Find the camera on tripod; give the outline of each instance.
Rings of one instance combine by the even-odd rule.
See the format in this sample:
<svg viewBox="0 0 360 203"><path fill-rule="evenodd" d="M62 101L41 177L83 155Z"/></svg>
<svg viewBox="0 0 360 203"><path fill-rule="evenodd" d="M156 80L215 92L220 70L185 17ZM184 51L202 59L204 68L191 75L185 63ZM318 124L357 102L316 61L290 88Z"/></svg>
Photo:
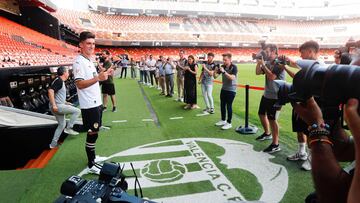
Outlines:
<svg viewBox="0 0 360 203"><path fill-rule="evenodd" d="M153 201L143 199L142 189L141 188L136 174L132 164L130 163L134 176L124 176L122 173L124 167L120 168L120 164L116 163L104 163L101 170L100 175L98 180L86 180L80 177L75 175L70 177L65 181L63 183L60 191L62 195L54 203L76 203L80 202L89 203L100 203L98 202L107 203L156 203ZM135 194L131 195L126 192L128 185L125 179L127 177L131 177L135 178ZM140 192L140 197L138 197L137 188L138 184Z"/></svg>

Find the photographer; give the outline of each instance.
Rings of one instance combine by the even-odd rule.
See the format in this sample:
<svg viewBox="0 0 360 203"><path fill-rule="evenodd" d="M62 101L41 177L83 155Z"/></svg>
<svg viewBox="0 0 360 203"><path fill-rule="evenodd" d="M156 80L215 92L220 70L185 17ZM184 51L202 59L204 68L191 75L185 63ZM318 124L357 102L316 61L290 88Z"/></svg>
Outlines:
<svg viewBox="0 0 360 203"><path fill-rule="evenodd" d="M220 96L221 116L221 120L218 122L214 124L217 126L221 126L221 129L226 130L232 128L232 123L231 125L232 117L232 104L234 100L236 95L237 83L237 75L238 71L237 66L232 63L232 56L230 53L222 54L223 58L223 63L224 63L220 68L216 68L214 77L217 78L221 73L222 77L222 80L223 84L221 90ZM227 120L226 119L226 110L228 115Z"/></svg>
<svg viewBox="0 0 360 203"><path fill-rule="evenodd" d="M285 73L284 69L280 67L280 63L278 59L278 47L274 44L267 44L264 48L268 60L265 64L263 58L257 60L256 75L265 74L265 90L261 100L258 113L261 122L264 129L264 133L255 139L261 141L272 139L272 142L263 152L273 153L281 150L279 143L279 128L277 120L280 113L281 107L275 107L278 97L277 93L278 87L274 81L275 80L285 80ZM271 127L271 133L269 132Z"/></svg>
<svg viewBox="0 0 360 203"><path fill-rule="evenodd" d="M80 40L79 44L80 48L80 53L73 64L73 71L82 115L83 125L87 133L85 148L88 160L88 167L87 169L89 173L100 174L100 168L94 163L105 160L101 157L96 158L95 147L98 136L99 129L102 124L102 108L101 93L99 83L99 81L103 81L107 80L109 75L113 75L113 69L109 69L106 71L97 72L93 62L91 61L91 57L93 56L95 48L95 34L85 31L80 34Z"/></svg>
<svg viewBox="0 0 360 203"><path fill-rule="evenodd" d="M360 202L360 192L359 194L360 188L360 129L359 125L360 121L360 116L358 112L359 106L359 101L355 99L350 99L347 103L347 105L345 109L346 121L354 138L355 148L355 156L356 160L354 176L351 185L347 199L348 203L356 203Z"/></svg>
<svg viewBox="0 0 360 203"><path fill-rule="evenodd" d="M103 81L101 87L102 85L103 103L103 111L107 111L108 96L110 96L112 104L113 105L112 112L116 112L116 105L115 86L113 80L113 76L111 75L109 75L107 80ZM112 64L110 52L107 50L103 50L102 53L102 57L104 60L104 62L102 68L106 71L109 69L114 69L115 71L115 66Z"/></svg>
<svg viewBox="0 0 360 203"><path fill-rule="evenodd" d="M213 88L214 72L216 65L214 62L214 57L215 57L214 53L209 52L207 56L208 58L207 62L203 64L203 66L201 74L199 80L200 85L201 83L202 92L206 106L206 107L207 108L202 111L206 114L214 114L214 103L212 93Z"/></svg>
<svg viewBox="0 0 360 203"><path fill-rule="evenodd" d="M308 143L312 153L312 173L316 191L316 196L312 195L312 198L316 198L316 202L333 203L346 202L353 176L354 170L354 163L345 169L342 169L338 162L351 161L355 160L355 148L353 139L347 135L345 131L341 127L340 121L324 121L322 112L313 97L302 104L294 103L293 104L294 109L303 120L307 123L309 131ZM358 125L359 123L357 111L358 104L357 100L350 99L345 107L346 119L354 136L354 140L357 142L357 146L359 146L359 129ZM353 186L352 190L358 189L359 176L356 176L353 181ZM358 199L358 190L354 194L354 191L350 192L351 198Z"/></svg>
<svg viewBox="0 0 360 203"><path fill-rule="evenodd" d="M292 114L292 124L293 132L296 132L297 134L298 143L299 147L297 152L287 157L287 160L292 161L300 161L298 160L306 161L302 164L301 168L305 170L311 170L311 166L310 162L312 157L306 152L306 143L307 141L305 133L307 130L307 124L301 119L299 117L293 109ZM319 44L315 41L310 41L303 43L299 48L301 58L307 60L317 60L319 52ZM298 64L301 63L301 60L295 61L287 57L283 56L288 63L290 67L300 69ZM287 73L293 78L295 74L289 67L285 65L284 68Z"/></svg>

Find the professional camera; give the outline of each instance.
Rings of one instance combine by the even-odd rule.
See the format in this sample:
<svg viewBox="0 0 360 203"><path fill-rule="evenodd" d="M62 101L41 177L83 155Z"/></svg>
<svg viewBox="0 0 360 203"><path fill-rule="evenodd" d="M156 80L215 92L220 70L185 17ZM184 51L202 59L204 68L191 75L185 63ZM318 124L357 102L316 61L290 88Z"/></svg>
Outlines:
<svg viewBox="0 0 360 203"><path fill-rule="evenodd" d="M279 86L278 96L282 101L289 102L289 101L296 102L304 102L313 96L319 98L325 119L338 119L340 115L339 106L346 103L348 99L353 98L360 99L360 67L352 65L341 65L335 64L328 67L325 66L316 61L308 60L303 65L302 69L296 74L293 80L293 85L285 84L283 82L275 81Z"/></svg>
<svg viewBox="0 0 360 203"><path fill-rule="evenodd" d="M130 164L134 173L134 176L126 176L129 177L135 177L135 195L129 195L126 191L128 187L125 177L122 173L124 167L121 168L119 164L115 163L104 163L101 170L100 175L98 180L86 180L78 176L72 176L67 179L62 185L60 190L62 195L54 203L76 203L80 202L89 203L96 203L100 202L105 203L113 203L117 202L126 203L156 203L149 200L142 199L142 191L133 166ZM138 197L136 186L136 183L139 187L141 197Z"/></svg>
<svg viewBox="0 0 360 203"><path fill-rule="evenodd" d="M265 62L267 59L267 55L265 51L265 47L266 45L265 41L260 41L259 43L261 47L261 48L257 53L253 53L252 55L252 59L255 60L260 59L258 60L263 59Z"/></svg>
<svg viewBox="0 0 360 203"><path fill-rule="evenodd" d="M286 56L282 55L280 56L276 58L275 57L274 63L280 65L278 64L285 65L289 65L289 61L286 60Z"/></svg>

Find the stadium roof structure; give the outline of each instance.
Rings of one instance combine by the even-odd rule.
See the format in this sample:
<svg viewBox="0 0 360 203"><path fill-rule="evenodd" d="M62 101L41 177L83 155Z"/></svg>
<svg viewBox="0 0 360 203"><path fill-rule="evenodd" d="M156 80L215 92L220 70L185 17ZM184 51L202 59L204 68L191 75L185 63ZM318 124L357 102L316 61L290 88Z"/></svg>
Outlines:
<svg viewBox="0 0 360 203"><path fill-rule="evenodd" d="M303 0L299 1L295 0L121 0L88 0L90 7L95 10L99 10L113 14L127 14L166 15L170 16L174 15L191 16L223 16L246 17L265 19L282 19L305 20L316 20L339 19L359 17L360 1L356 0Z"/></svg>

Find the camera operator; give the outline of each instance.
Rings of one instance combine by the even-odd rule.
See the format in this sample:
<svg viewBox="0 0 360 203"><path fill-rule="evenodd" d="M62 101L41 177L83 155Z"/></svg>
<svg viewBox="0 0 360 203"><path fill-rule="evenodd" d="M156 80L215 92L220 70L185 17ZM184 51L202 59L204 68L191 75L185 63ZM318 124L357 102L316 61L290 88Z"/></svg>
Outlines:
<svg viewBox="0 0 360 203"><path fill-rule="evenodd" d="M285 80L285 73L284 69L280 67L281 63L280 65L278 58L278 47L274 44L267 44L264 48L268 61L264 62L263 58L257 60L256 75L265 74L265 90L261 100L258 113L261 122L264 129L264 133L255 139L261 141L272 139L272 142L263 152L273 153L281 150L279 143L279 128L277 120L280 113L281 107L275 107L278 97L277 92L278 88L274 80ZM271 133L269 132L271 127Z"/></svg>
<svg viewBox="0 0 360 203"><path fill-rule="evenodd" d="M335 203L346 202L353 176L355 162L343 170L339 164L339 162L350 161L354 161L355 157L355 148L353 139L346 134L339 121L325 121L323 118L322 111L314 99L315 98L311 98L303 104L293 103L294 109L303 120L307 123L309 132L308 142L312 155L312 173L316 191L316 196L312 195L312 198L316 198L316 202ZM359 122L357 112L357 100L350 99L346 107L345 108L346 118L355 139L359 144ZM354 179L353 182L354 187L353 190L357 189L357 193L351 193L353 198L358 198L359 180ZM308 202L313 202L313 200L311 201L308 196Z"/></svg>
<svg viewBox="0 0 360 203"><path fill-rule="evenodd" d="M102 124L102 108L101 93L99 83L99 81L104 81L108 79L108 76L113 74L113 69L109 69L106 71L97 72L93 62L91 61L91 57L93 56L95 48L95 34L85 31L80 34L80 55L78 55L73 65L73 71L78 94L84 128L87 132L86 144L85 148L88 160L88 173L100 174L100 168L94 163L105 160L101 157L96 158L95 153L95 147L98 136L99 129Z"/></svg>
<svg viewBox="0 0 360 203"><path fill-rule="evenodd" d="M306 152L306 144L307 140L305 134L307 130L307 124L298 116L294 110L292 110L292 124L293 132L297 132L297 138L299 147L297 152L287 157L287 160L292 161L297 161L301 160L305 162L300 167L305 170L311 170L311 166L310 162L312 157ZM302 44L299 48L300 55L302 59L309 60L318 60L319 48L319 44L315 41L311 40ZM295 61L287 57L282 56L280 57L287 61L290 67L300 69L297 63L301 63L301 60ZM295 74L295 72L285 65L284 68L287 73L293 78Z"/></svg>
<svg viewBox="0 0 360 203"><path fill-rule="evenodd" d="M116 105L115 86L113 80L113 76L111 75L109 75L107 80L103 81L102 82L101 88L103 96L103 111L107 111L108 96L110 96L112 102L113 108L112 107L112 112L116 112ZM104 64L103 62L102 69L103 67L105 72L106 71L109 69L114 69L115 71L115 66L112 64L110 52L107 50L103 50L102 53L102 57L104 60Z"/></svg>

